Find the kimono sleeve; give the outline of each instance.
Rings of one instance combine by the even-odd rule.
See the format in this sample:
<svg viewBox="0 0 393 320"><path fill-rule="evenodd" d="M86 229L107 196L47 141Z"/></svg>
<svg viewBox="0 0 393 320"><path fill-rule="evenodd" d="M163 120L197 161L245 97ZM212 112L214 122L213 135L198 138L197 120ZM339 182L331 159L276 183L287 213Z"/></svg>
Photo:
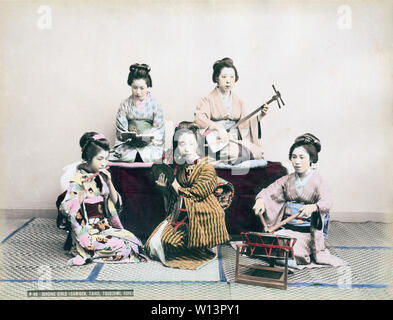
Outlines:
<svg viewBox="0 0 393 320"><path fill-rule="evenodd" d="M241 101L239 101L238 106L239 104L240 112L240 119L244 118L246 116L245 111L244 103ZM239 128L243 130L251 128L250 127L250 120L248 120L239 125Z"/></svg>
<svg viewBox="0 0 393 320"><path fill-rule="evenodd" d="M190 199L194 201L201 201L207 198L211 194L212 194L217 186L217 178L214 167L211 165L204 165L199 176L191 187L179 187L179 193Z"/></svg>
<svg viewBox="0 0 393 320"><path fill-rule="evenodd" d="M322 216L322 217L330 211L332 206L332 198L327 184L321 177L318 182L317 193L317 200L316 205L317 205Z"/></svg>
<svg viewBox="0 0 393 320"><path fill-rule="evenodd" d="M120 138L120 134L123 133L128 132L128 123L127 114L123 103L121 105L117 113L116 120L116 134L118 139L121 140Z"/></svg>
<svg viewBox="0 0 393 320"><path fill-rule="evenodd" d="M124 228L120 220L119 216L122 211L123 208L122 199L119 193L118 196L118 200L116 204L115 205L111 199L108 199L108 209L110 216L111 225L116 228L120 229L124 229Z"/></svg>
<svg viewBox="0 0 393 320"><path fill-rule="evenodd" d="M211 127L209 126L214 126L215 122L211 120L211 107L209 101L210 100L206 98L202 98L198 105L197 104L196 110L194 114L194 120L197 125L202 129L205 129Z"/></svg>
<svg viewBox="0 0 393 320"><path fill-rule="evenodd" d="M239 129L241 133L242 138L249 136L249 138L252 143L257 143L259 146L260 144L259 140L261 139L262 135L261 123L260 122L259 114L257 115L252 117L247 121L239 125ZM241 118L243 118L248 115L245 112L245 110L243 102L240 102L241 112Z"/></svg>
<svg viewBox="0 0 393 320"><path fill-rule="evenodd" d="M163 110L161 106L157 103L155 106L154 116L153 123L153 128L151 132L154 134L154 138L152 142L155 145L161 146L164 142L165 136L164 138L165 132L165 123Z"/></svg>
<svg viewBox="0 0 393 320"><path fill-rule="evenodd" d="M262 198L264 202L266 211L265 212L266 221L269 227L275 224L279 221L281 212L284 204L286 203L285 186L288 180L288 175L280 178L266 188L261 190L261 192L256 196L256 200Z"/></svg>
<svg viewBox="0 0 393 320"><path fill-rule="evenodd" d="M79 194L84 191L83 186L75 181L71 182L66 195L63 201L60 206L60 210L70 223L72 231L74 232L79 242L80 238L84 238L89 237L89 231L90 227L87 223L82 211L81 205L79 201Z"/></svg>

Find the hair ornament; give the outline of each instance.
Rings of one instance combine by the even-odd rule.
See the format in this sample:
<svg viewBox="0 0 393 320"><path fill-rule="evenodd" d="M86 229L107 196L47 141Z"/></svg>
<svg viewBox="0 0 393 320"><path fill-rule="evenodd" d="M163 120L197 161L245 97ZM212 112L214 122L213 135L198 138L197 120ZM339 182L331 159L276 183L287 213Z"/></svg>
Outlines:
<svg viewBox="0 0 393 320"><path fill-rule="evenodd" d="M226 62L232 64L233 64L233 60L230 58L227 57L216 61L214 64L214 66L221 63Z"/></svg>
<svg viewBox="0 0 393 320"><path fill-rule="evenodd" d="M308 144L312 144L316 148L317 152L320 152L321 148L321 144L319 139L315 136L313 134L307 133L300 136L295 139L295 143Z"/></svg>
<svg viewBox="0 0 393 320"><path fill-rule="evenodd" d="M102 134L96 134L91 138L94 140L105 139L105 136Z"/></svg>
<svg viewBox="0 0 393 320"><path fill-rule="evenodd" d="M151 69L150 68L147 64L142 64L136 63L132 65L131 65L129 69L130 71L139 70L144 70L148 72L150 72Z"/></svg>

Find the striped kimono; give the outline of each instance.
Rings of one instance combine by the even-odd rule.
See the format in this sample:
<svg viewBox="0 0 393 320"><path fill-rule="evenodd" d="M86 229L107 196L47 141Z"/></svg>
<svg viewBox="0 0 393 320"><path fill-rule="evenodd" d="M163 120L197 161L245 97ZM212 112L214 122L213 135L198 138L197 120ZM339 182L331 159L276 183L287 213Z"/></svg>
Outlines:
<svg viewBox="0 0 393 320"><path fill-rule="evenodd" d="M151 257L159 258L163 264L169 267L184 269L196 269L214 258L215 254L209 249L223 243L227 242L229 238L225 223L225 213L214 193L217 187L217 177L214 168L206 158L193 165L179 167L176 173L177 180L180 185L178 198L174 205L170 208L168 217L160 224L157 227L147 241L145 247Z"/></svg>

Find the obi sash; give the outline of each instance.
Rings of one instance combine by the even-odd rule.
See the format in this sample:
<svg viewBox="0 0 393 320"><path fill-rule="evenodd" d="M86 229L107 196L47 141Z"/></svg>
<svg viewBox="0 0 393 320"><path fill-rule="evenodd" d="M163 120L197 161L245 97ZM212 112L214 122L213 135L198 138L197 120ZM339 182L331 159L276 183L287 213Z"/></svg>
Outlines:
<svg viewBox="0 0 393 320"><path fill-rule="evenodd" d="M128 120L128 128L130 132L144 133L148 131L153 127L152 125L152 121L148 120L138 119L139 120L131 119L133 120Z"/></svg>
<svg viewBox="0 0 393 320"><path fill-rule="evenodd" d="M88 219L97 218L101 219L105 218L103 205L105 204L102 202L98 202L96 203L85 203L86 214L87 214Z"/></svg>
<svg viewBox="0 0 393 320"><path fill-rule="evenodd" d="M314 212L310 217L306 217L296 218L291 221L285 225L285 228L300 232L310 232L310 227L312 226L319 230L323 229L324 239L327 239L330 217L329 212L325 216L324 221L321 221L319 212ZM304 206L304 203L286 202L285 206L284 211L283 219L293 215L297 214L300 208Z"/></svg>
<svg viewBox="0 0 393 320"><path fill-rule="evenodd" d="M284 219L290 216L292 216L298 213L299 209L303 207L305 205L301 203L290 202L285 203ZM307 217L303 216L304 217L296 218L294 219L287 223L287 224L296 226L301 227L308 227L308 229L311 225L311 217Z"/></svg>

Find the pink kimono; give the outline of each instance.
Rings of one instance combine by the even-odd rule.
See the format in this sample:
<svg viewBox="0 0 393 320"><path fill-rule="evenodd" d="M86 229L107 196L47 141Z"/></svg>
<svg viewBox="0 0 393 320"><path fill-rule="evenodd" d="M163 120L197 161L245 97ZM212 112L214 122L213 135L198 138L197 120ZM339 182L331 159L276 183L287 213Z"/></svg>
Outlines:
<svg viewBox="0 0 393 320"><path fill-rule="evenodd" d="M237 121L246 116L243 102L241 101L239 97L232 92L232 107L229 114L219 94L217 87L206 97L202 98L195 111L194 118L195 123L203 130L209 129L211 125L220 120L230 120ZM239 144L245 146L248 150L252 152L254 159L263 159L263 154L262 145L260 135L261 135L258 116L255 116L250 119L239 126L241 140L235 140L231 139L230 144L221 151L221 154L227 156L230 161L238 156Z"/></svg>
<svg viewBox="0 0 393 320"><path fill-rule="evenodd" d="M296 174L292 173L277 180L268 187L262 190L255 198L262 198L264 202L266 210L264 214L268 227L272 227L282 220L284 212L285 203L288 201L309 204L318 204L322 222L329 211L332 205L331 197L326 185L317 171L314 171L304 187L302 194L299 195L296 189ZM299 232L287 229L281 229L275 233L285 235L298 239L294 247L295 258L298 265L307 265L307 267L316 267L319 265L327 265L338 266L345 265L346 262L337 257L333 256L328 250L325 245L323 230L317 230L311 226L310 233ZM313 262L310 255L313 255Z"/></svg>

